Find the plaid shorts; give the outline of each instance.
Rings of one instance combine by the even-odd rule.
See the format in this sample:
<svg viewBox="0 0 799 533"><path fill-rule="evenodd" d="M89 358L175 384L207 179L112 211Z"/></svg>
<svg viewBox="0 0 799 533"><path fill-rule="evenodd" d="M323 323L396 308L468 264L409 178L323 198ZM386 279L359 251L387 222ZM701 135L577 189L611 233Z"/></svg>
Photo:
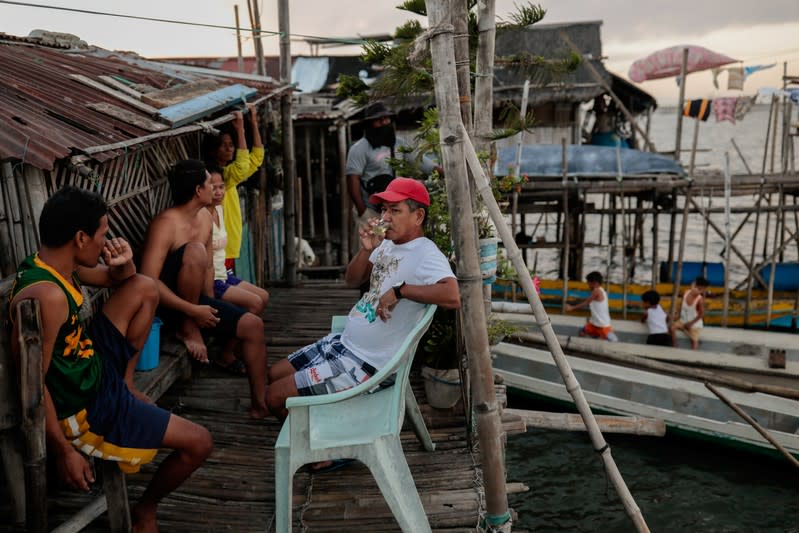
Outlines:
<svg viewBox="0 0 799 533"><path fill-rule="evenodd" d="M328 335L322 339L299 350L288 356L288 360L296 370L294 377L297 390L301 396L309 396L329 394L349 389L364 382L377 372L374 367L360 359L346 348L340 341L340 333Z"/></svg>

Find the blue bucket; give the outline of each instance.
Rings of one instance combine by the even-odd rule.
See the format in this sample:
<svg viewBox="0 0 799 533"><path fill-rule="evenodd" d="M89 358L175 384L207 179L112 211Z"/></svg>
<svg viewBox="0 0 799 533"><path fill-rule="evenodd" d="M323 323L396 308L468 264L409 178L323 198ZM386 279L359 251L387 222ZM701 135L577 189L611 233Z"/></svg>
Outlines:
<svg viewBox="0 0 799 533"><path fill-rule="evenodd" d="M144 346L141 351L140 357L135 368L138 371L148 371L157 367L159 363L160 345L160 330L162 322L158 317L154 317L151 328Z"/></svg>

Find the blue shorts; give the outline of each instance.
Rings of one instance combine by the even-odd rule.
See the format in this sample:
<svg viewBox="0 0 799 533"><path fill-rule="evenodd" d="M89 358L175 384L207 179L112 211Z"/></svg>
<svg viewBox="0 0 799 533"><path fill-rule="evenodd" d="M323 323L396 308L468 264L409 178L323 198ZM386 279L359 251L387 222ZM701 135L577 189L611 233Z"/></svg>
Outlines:
<svg viewBox="0 0 799 533"><path fill-rule="evenodd" d="M132 395L124 382L123 376L128 363L137 351L103 313L98 313L93 319L89 327L89 335L97 352L103 359L103 371L100 385L96 394L83 411L59 421L67 439L78 449L87 455L118 461L122 470L129 473L137 471L140 465L152 461L161 446L171 414L167 411L154 405L142 402Z"/></svg>
<svg viewBox="0 0 799 533"><path fill-rule="evenodd" d="M373 366L363 361L345 347L340 340L340 333L328 335L322 339L295 352L288 356L288 360L296 370L294 377L297 390L301 396L309 396L329 394L349 389L366 381L378 371Z"/></svg>
<svg viewBox="0 0 799 533"><path fill-rule="evenodd" d="M242 280L236 277L232 272L228 271L227 274L227 278L224 280L214 280L214 298L221 299L224 294L230 286L235 286L240 284Z"/></svg>

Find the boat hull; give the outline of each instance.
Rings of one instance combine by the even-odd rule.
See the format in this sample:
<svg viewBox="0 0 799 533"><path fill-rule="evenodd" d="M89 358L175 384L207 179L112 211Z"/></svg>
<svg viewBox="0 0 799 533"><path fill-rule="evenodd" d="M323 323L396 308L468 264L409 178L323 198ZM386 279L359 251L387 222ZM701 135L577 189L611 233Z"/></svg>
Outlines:
<svg viewBox="0 0 799 533"><path fill-rule="evenodd" d="M663 419L669 431L720 442L742 448L770 453L774 449L753 427L741 421L734 412L699 382L570 356L566 356L592 410L622 415L635 415ZM564 403L573 403L549 352L505 343L501 343L493 350L495 374L501 375L509 389ZM768 430L779 443L799 459L799 401L758 393L746 393L725 389L724 393Z"/></svg>

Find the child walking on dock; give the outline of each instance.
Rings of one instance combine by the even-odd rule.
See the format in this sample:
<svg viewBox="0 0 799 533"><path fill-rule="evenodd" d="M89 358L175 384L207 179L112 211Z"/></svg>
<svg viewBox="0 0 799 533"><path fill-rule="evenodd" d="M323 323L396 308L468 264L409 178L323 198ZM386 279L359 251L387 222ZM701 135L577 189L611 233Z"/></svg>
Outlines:
<svg viewBox="0 0 799 533"><path fill-rule="evenodd" d="M704 305L705 293L709 284L706 278L699 276L692 282L691 287L687 290L683 296L681 304L680 317L674 324L672 328L672 342L673 346L677 347L677 341L676 330L682 330L691 340L691 348L695 350L699 348L699 338L703 327Z"/></svg>
<svg viewBox="0 0 799 533"><path fill-rule="evenodd" d="M584 327L580 330L579 335L602 339L614 342L619 341L612 328L608 304L608 298L604 289L602 288L603 278L600 272L596 271L592 271L586 276L586 280L591 291L591 295L582 302L573 305L567 304L565 308L567 312L577 309L587 307L590 309L590 316Z"/></svg>
<svg viewBox="0 0 799 533"><path fill-rule="evenodd" d="M660 296L656 291L650 290L645 292L640 296L645 308L641 321L647 323L649 334L645 343L649 345L668 346L672 346L672 337L668 323L668 316L660 304Z"/></svg>

